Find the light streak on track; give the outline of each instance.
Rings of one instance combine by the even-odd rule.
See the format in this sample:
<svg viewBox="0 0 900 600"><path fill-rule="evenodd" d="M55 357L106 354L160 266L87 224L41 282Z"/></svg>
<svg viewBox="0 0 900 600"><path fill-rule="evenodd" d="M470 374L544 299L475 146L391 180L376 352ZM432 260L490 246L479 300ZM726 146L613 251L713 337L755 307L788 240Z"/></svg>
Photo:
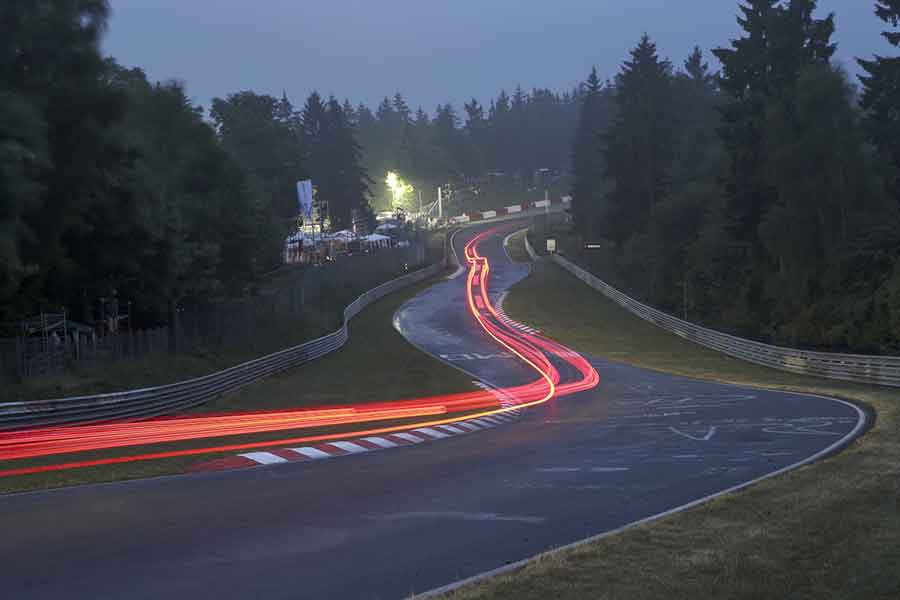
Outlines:
<svg viewBox="0 0 900 600"><path fill-rule="evenodd" d="M269 447L288 444L319 442L349 437L382 434L414 428L448 424L462 420L483 417L545 403L553 398L592 388L600 381L596 370L580 355L561 345L538 334L522 332L507 325L500 317L488 296L490 268L489 260L478 253L478 245L488 237L512 228L508 225L489 229L475 236L465 245L465 258L469 265L466 287L466 306L485 333L535 371L539 378L527 384L497 390L514 404L501 407L494 392L480 390L471 392L391 402L293 410L262 411L188 417L169 417L137 422L114 422L76 426L56 426L0 433L0 460L16 460L61 454L230 436L359 424L370 425L362 430L181 450L0 470L0 477L112 464ZM561 383L560 373L549 356L565 362L579 372L581 378ZM410 423L378 427L376 423L404 419L423 419Z"/></svg>

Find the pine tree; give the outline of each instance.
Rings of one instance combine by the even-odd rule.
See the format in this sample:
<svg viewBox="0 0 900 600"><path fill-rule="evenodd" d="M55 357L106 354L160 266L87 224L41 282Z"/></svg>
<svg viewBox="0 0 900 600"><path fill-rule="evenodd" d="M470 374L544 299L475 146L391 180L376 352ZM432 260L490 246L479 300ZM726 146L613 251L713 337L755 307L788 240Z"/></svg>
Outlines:
<svg viewBox="0 0 900 600"><path fill-rule="evenodd" d="M529 97L520 86L517 86L510 101L510 145L506 150L510 156L511 170L529 181L531 174L528 167L532 161L531 152L533 140L527 133L529 129L528 124L527 107Z"/></svg>
<svg viewBox="0 0 900 600"><path fill-rule="evenodd" d="M459 118L451 103L437 106L433 123L434 135L434 144L440 150L445 173L456 177L462 173L462 165L464 161L462 144L460 139L459 124Z"/></svg>
<svg viewBox="0 0 900 600"><path fill-rule="evenodd" d="M345 99L342 105L342 110L347 120L351 125L355 127L358 123L358 115L356 110L348 98Z"/></svg>
<svg viewBox="0 0 900 600"><path fill-rule="evenodd" d="M0 213L4 266L0 268L0 288L13 295L19 308L65 304L96 276L115 283L133 275L134 263L125 251L129 238L141 239L143 226L137 213L136 200L119 187L128 178L134 157L118 127L125 115L127 99L122 91L110 85L107 66L100 52L100 39L105 29L110 8L106 0L60 0L56 2L11 2L0 7L0 96L0 168L1 186ZM95 260L100 253L108 254L103 262ZM98 228L109 224L114 227L106 232Z"/></svg>
<svg viewBox="0 0 900 600"><path fill-rule="evenodd" d="M860 77L863 85L862 105L867 114L867 129L871 138L885 156L889 157L895 168L895 174L891 181L892 194L900 203L900 56L882 56L878 55L871 60L857 60L867 74ZM878 17L894 28L894 31L886 31L881 34L893 47L900 47L900 6L900 0L879 0L876 4L876 13Z"/></svg>
<svg viewBox="0 0 900 600"><path fill-rule="evenodd" d="M484 157L488 144L488 127L483 108L474 97L470 102L464 104L466 115L466 120L464 128L466 147L464 169L468 177L476 177L485 173L485 162Z"/></svg>
<svg viewBox="0 0 900 600"><path fill-rule="evenodd" d="M645 33L616 78L616 100L618 114L607 136L608 146L606 154L607 174L614 183L614 190L608 197L603 213L604 236L621 244L631 236L645 229L654 206L664 198L667 190L673 157L674 118L671 100L672 77L670 64L658 57L656 47Z"/></svg>
<svg viewBox="0 0 900 600"><path fill-rule="evenodd" d="M392 107L397 116L400 126L405 126L410 120L411 111L403 95L398 90L395 94L392 100Z"/></svg>
<svg viewBox="0 0 900 600"><path fill-rule="evenodd" d="M501 90L489 113L488 118L492 141L490 145L488 161L491 169L510 173L514 170L513 156L511 151L513 126L511 116L510 100L506 92Z"/></svg>
<svg viewBox="0 0 900 600"><path fill-rule="evenodd" d="M677 149L673 174L673 183L683 185L705 179L711 180L717 175L713 172L718 167L716 158L721 146L716 130L719 124L718 113L720 98L716 75L712 73L699 47L695 47L684 63L682 71L676 74L673 90L673 103L679 118Z"/></svg>
<svg viewBox="0 0 900 600"><path fill-rule="evenodd" d="M602 181L604 169L602 137L605 133L606 122L602 104L602 84L594 67L588 77L580 94L581 100L578 125L572 151L573 179L573 215L575 226L584 239L593 241L598 215L598 197L602 189Z"/></svg>
<svg viewBox="0 0 900 600"><path fill-rule="evenodd" d="M333 230L350 228L353 213L363 214L368 211L369 178L362 165L361 156L362 151L357 141L354 129L336 98L330 97L326 107L327 126L324 152L327 159L326 171L320 192L328 202L328 212Z"/></svg>
<svg viewBox="0 0 900 600"><path fill-rule="evenodd" d="M772 102L781 102L789 111L795 89L795 82L805 67L828 63L835 50L830 39L834 31L833 14L819 20L813 17L817 0L791 0L786 7L778 5L776 0L749 0L739 8L744 15L737 20L746 35L731 42L731 48L718 48L713 51L724 66L720 86L730 99L723 108L722 137L730 157L730 170L726 185L729 202L726 210L732 235L736 240L753 245L757 242L757 229L765 213L775 200L775 193L764 177L765 154L763 122L766 111Z"/></svg>
<svg viewBox="0 0 900 600"><path fill-rule="evenodd" d="M315 209L321 220L327 211L325 205L329 202L328 193L332 166L330 153L328 148L329 142L329 116L327 108L320 95L314 90L307 99L301 114L301 145L303 152L303 162L306 172L318 190L315 199L316 204Z"/></svg>

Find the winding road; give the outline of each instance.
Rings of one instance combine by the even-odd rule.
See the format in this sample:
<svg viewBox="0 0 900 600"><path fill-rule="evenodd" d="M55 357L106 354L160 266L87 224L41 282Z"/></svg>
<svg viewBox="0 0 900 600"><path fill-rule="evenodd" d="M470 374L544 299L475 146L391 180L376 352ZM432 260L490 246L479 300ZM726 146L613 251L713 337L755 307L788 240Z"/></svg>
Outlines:
<svg viewBox="0 0 900 600"><path fill-rule="evenodd" d="M512 324L491 310L509 287L527 275L528 267L510 261L502 242L518 223L463 229L452 242L464 266L473 251L486 260L414 297L395 316L395 327L417 347L466 372L485 387L503 389L533 385L567 391L524 412L520 422L481 432L398 449L325 461L289 463L251 469L187 475L0 497L0 577L5 598L403 598L512 563L546 550L663 513L839 450L864 429L865 415L855 406L838 400L731 386L665 375L591 357L579 357ZM467 298L467 286L484 285L485 263L491 266L484 306ZM552 366L554 377L536 379L535 362ZM600 382L582 383L595 368ZM489 319L503 331L486 328L480 319ZM523 332L525 342L503 344Z"/></svg>

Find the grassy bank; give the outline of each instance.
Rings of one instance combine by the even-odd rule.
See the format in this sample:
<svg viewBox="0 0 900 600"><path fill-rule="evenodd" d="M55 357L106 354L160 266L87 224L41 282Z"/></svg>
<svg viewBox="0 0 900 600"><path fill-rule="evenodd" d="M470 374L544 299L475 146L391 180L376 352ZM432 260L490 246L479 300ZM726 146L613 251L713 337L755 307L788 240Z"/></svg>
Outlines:
<svg viewBox="0 0 900 600"><path fill-rule="evenodd" d="M0 386L0 402L26 401L113 392L176 382L209 374L324 335L341 327L344 308L365 291L407 273L398 263L367 274L361 279L334 283L323 278L317 294L308 293L301 309L291 313L283 308L278 312L265 310L254 328L240 320L230 325L242 331L246 328L248 342L239 342L240 336L222 347L204 347L172 353L162 350L138 358L107 362L92 366L82 366L58 375L35 377ZM288 290L300 285L304 277L304 269L296 266L286 266L267 276L260 286L261 295L289 297ZM428 259L432 262L440 261L443 253L443 232L428 233L426 241ZM327 268L342 269L338 264Z"/></svg>
<svg viewBox="0 0 900 600"><path fill-rule="evenodd" d="M639 599L754 598L900 598L900 390L857 385L788 374L741 362L698 346L640 320L557 267L541 263L532 276L514 288L504 304L508 314L581 351L651 369L721 381L837 396L861 402L878 411L876 424L868 434L839 455L710 502L699 507L568 552L545 556L524 569L448 595L459 599L616 598Z"/></svg>
<svg viewBox="0 0 900 600"><path fill-rule="evenodd" d="M269 409L400 399L473 390L471 378L416 349L392 328L392 314L407 300L435 282L431 280L386 297L367 308L350 322L350 341L343 349L310 363L250 386L195 410L195 413ZM236 452L221 453L79 469L52 473L0 478L0 492L8 492L156 476L183 472L192 465ZM276 433L137 447L118 450L64 455L27 461L0 462L0 470L44 464L52 464L117 456L132 456L147 453L239 443L284 439L294 436L336 432L342 429L333 428L326 430L285 431Z"/></svg>

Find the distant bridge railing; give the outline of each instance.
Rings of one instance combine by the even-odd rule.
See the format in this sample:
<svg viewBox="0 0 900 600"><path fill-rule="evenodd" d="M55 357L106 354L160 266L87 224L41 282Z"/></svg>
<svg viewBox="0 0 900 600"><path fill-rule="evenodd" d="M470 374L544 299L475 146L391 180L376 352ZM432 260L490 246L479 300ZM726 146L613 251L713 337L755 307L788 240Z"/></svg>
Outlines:
<svg viewBox="0 0 900 600"><path fill-rule="evenodd" d="M364 293L345 308L343 323L338 330L319 338L209 375L171 384L121 392L57 399L7 403L0 403L0 430L5 430L66 423L83 423L122 419L147 418L186 409L284 370L296 367L321 357L342 347L349 339L348 322L366 307L387 295L438 274L446 267L444 261L387 282Z"/></svg>
<svg viewBox="0 0 900 600"><path fill-rule="evenodd" d="M788 372L862 383L900 387L900 357L877 356L807 351L776 346L745 339L699 326L646 305L630 297L558 254L552 254L550 259L616 303L643 319L681 337L736 358ZM530 255L534 251L528 243Z"/></svg>

